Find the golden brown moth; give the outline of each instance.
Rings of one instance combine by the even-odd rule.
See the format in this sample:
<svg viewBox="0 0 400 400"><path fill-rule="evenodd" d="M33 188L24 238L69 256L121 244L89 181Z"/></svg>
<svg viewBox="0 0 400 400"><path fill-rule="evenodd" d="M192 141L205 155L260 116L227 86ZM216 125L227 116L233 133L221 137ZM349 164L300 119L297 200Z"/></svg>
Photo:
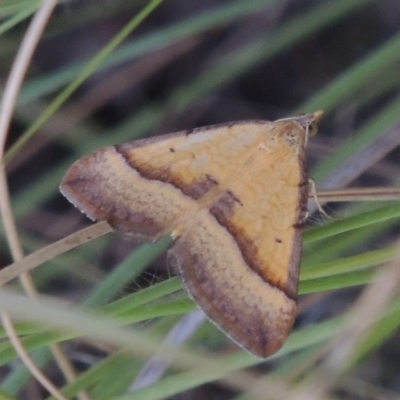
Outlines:
<svg viewBox="0 0 400 400"><path fill-rule="evenodd" d="M155 241L170 232L175 242L169 253L183 280L189 295L216 325L241 346L257 356L264 358L279 350L291 330L295 318L298 280L302 245L302 234L307 212L308 182L305 151L308 136L315 134L322 111L311 114L272 121L244 121L204 127L103 148L75 162L66 174L61 184L61 191L67 199L93 220L105 220L115 229L146 241Z"/></svg>

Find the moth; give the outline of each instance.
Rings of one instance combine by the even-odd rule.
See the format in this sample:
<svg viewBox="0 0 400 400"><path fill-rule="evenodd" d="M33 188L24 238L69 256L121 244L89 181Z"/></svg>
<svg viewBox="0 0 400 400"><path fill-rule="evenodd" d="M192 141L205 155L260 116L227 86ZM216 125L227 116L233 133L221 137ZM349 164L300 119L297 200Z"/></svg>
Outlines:
<svg viewBox="0 0 400 400"><path fill-rule="evenodd" d="M76 161L67 172L60 186L62 194L91 219L97 221L105 220L116 230L128 234L137 239L154 242L167 233L171 233L174 243L169 252L170 260L182 278L188 293L216 326L241 346L258 357L265 358L278 350L289 335L296 315L296 304L303 229L307 213L308 181L305 148L308 137L315 134L322 110L310 114L273 121L242 121L204 127L103 148Z"/></svg>

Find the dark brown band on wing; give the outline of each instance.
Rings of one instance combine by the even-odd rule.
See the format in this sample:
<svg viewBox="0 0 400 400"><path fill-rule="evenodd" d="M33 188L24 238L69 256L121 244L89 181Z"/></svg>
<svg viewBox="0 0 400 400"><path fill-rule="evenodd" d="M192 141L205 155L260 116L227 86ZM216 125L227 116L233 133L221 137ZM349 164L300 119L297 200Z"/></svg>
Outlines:
<svg viewBox="0 0 400 400"><path fill-rule="evenodd" d="M264 358L273 353L282 345L283 340L289 332L277 332L276 328L268 318L268 311L258 307L242 309L237 303L231 302L229 297L221 296L220 284L215 281L210 275L209 267L201 254L193 254L189 245L185 238L181 237L176 241L175 245L169 252L171 263L182 277L189 294L196 302L199 307L230 337L242 346L260 357Z"/></svg>
<svg viewBox="0 0 400 400"><path fill-rule="evenodd" d="M301 260L303 243L302 242L303 232L308 212L308 192L309 188L308 169L305 153L303 152L299 157L300 179L301 184L299 187L299 202L298 206L299 208L297 224L303 224L297 228L294 235L292 253L289 264L289 278L288 282L290 282L294 285L291 289L297 292L297 288L299 272L299 267Z"/></svg>
<svg viewBox="0 0 400 400"><path fill-rule="evenodd" d="M80 170L75 164L70 169L63 180L60 189L66 198L93 220L100 221L105 220L115 229L117 229L141 240L153 240L165 232L165 228L154 220L151 215L134 211L123 202L116 201L110 194L111 192L104 190L104 185L103 177L91 174L84 175L85 169Z"/></svg>
<svg viewBox="0 0 400 400"><path fill-rule="evenodd" d="M298 186L300 187L307 186L308 186L309 183L308 180L301 180Z"/></svg>
<svg viewBox="0 0 400 400"><path fill-rule="evenodd" d="M218 185L218 181L210 175L205 175L204 179L188 184L183 182L172 176L168 167L154 169L150 167L148 168L144 165L140 165L136 164L123 147L125 145L118 145L114 146L117 153L121 155L129 167L130 167L136 171L144 178L148 180L156 180L161 182L170 184L181 191L184 195L196 200L200 199L203 196L209 191Z"/></svg>
<svg viewBox="0 0 400 400"><path fill-rule="evenodd" d="M272 280L265 274L263 267L259 262L257 258L257 249L253 242L247 239L243 232L230 222L229 217L233 212L236 206L242 206L242 204L235 194L230 191L226 191L220 196L218 200L210 209L210 214L214 216L220 225L226 229L236 242L244 260L248 267L260 276L265 282L283 292L291 300L296 301L297 297L297 287L286 286ZM196 200L200 198L206 193L218 185L218 181L209 175L202 180L189 185L171 176L169 168L159 168L156 170L141 165L137 165L122 145L115 146L116 152L120 154L128 165L146 179L159 181L170 184L181 191L184 195ZM299 217L294 225L300 235L304 224L305 213L307 201L308 188L306 184L299 187L300 195L300 204ZM292 277L295 272L292 267L298 268L299 258L296 254L291 261L289 276ZM306 172L303 171L302 181L307 177ZM297 278L292 280L297 283Z"/></svg>
<svg viewBox="0 0 400 400"><path fill-rule="evenodd" d="M283 292L291 300L296 301L297 297L296 290L293 290L271 279L265 274L263 266L259 262L257 255L257 249L253 242L247 239L243 232L236 226L231 223L229 217L232 213L234 208L237 203L235 199L236 196L231 192L227 190L210 209L210 213L214 216L220 225L225 228L234 239L237 244L239 249L246 264L250 269L256 273L266 282L271 286Z"/></svg>

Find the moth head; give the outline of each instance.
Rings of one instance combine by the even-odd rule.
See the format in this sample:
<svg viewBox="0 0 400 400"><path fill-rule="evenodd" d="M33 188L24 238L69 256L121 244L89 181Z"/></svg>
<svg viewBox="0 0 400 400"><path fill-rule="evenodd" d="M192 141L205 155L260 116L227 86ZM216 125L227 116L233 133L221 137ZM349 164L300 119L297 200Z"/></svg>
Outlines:
<svg viewBox="0 0 400 400"><path fill-rule="evenodd" d="M281 123L285 127L281 129L285 137L287 143L291 146L307 145L308 138L313 136L317 133L318 129L318 124L323 114L323 110L319 110L315 112L308 114L304 114L300 116L287 118L276 121Z"/></svg>
<svg viewBox="0 0 400 400"><path fill-rule="evenodd" d="M307 133L307 129L305 128L295 120L284 120L277 122L273 129L273 134L276 138L277 149L282 148L282 146L289 147L295 149L304 147L306 143Z"/></svg>

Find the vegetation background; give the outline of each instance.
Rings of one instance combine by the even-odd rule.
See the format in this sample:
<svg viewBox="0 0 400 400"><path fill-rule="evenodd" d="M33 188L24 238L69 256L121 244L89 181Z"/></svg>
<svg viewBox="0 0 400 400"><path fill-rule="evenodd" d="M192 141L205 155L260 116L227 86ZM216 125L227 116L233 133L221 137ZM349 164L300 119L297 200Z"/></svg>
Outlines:
<svg viewBox="0 0 400 400"><path fill-rule="evenodd" d="M400 2L388 0L223 0L147 0L66 0L60 2L51 17L32 60L15 109L6 144L6 172L19 235L13 238L0 227L0 267L14 262L8 242L19 239L26 254L37 254L40 264L31 274L40 298L28 299L16 279L0 292L0 306L14 317L16 331L36 362L67 398L96 399L383 399L400 398L400 314L398 246L400 202L328 203L326 210L332 217L331 221L312 213L305 236L298 318L295 329L281 352L265 362L245 353L197 313L186 314L195 310L164 256L170 240L166 238L156 245L139 245L114 234L105 235L46 262L39 250L91 224L58 193L58 186L65 171L76 159L102 146L222 122L247 119L275 119L303 112L325 110L319 133L308 145L310 170L318 188L398 187L400 128ZM4 88L16 54L33 16L42 2L35 0L0 1L0 88ZM49 395L20 362L4 330L0 328L0 397L10 399L44 399ZM48 347L57 342L76 371L76 379L67 383ZM170 362L147 364L166 334L180 351L160 350Z"/></svg>

